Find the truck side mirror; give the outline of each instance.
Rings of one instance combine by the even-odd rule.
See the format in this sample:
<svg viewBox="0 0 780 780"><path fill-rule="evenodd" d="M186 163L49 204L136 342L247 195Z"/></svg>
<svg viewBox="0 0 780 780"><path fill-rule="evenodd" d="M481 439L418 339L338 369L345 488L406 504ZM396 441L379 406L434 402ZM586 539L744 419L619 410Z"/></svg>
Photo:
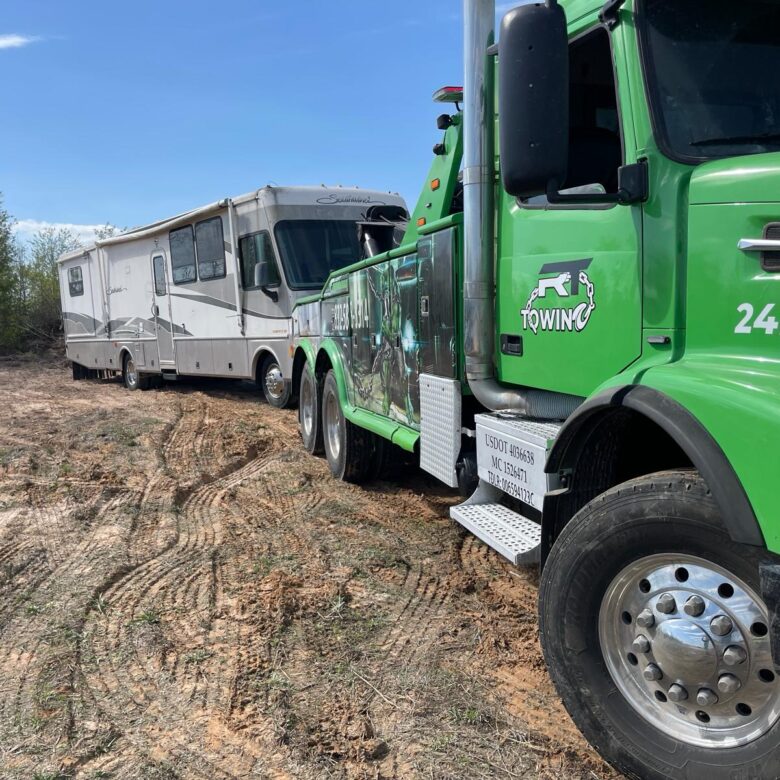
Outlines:
<svg viewBox="0 0 780 780"><path fill-rule="evenodd" d="M568 163L569 125L569 52L565 11L553 0L544 3L533 3L520 6L508 12L502 20L499 42L499 139L502 181L505 191L516 197L529 198L562 188L566 179Z"/></svg>

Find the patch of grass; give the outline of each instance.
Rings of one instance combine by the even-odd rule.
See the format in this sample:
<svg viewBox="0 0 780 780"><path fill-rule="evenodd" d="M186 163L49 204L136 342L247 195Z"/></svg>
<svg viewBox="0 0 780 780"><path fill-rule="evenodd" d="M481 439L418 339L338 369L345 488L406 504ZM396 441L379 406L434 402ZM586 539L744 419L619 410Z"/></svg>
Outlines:
<svg viewBox="0 0 780 780"><path fill-rule="evenodd" d="M142 612L130 621L131 625L159 625L161 622L161 618L158 612L153 609L149 609Z"/></svg>
<svg viewBox="0 0 780 780"><path fill-rule="evenodd" d="M93 598L89 605L90 609L105 617L109 608L109 603L102 594L99 594Z"/></svg>
<svg viewBox="0 0 780 780"><path fill-rule="evenodd" d="M292 573L300 569L300 562L296 556L292 554L268 554L259 557L252 567L252 573L257 576L264 577L271 573L275 569L282 569L288 573Z"/></svg>
<svg viewBox="0 0 780 780"><path fill-rule="evenodd" d="M204 648L200 648L184 655L183 659L186 663L198 665L213 657L214 653Z"/></svg>
<svg viewBox="0 0 780 780"><path fill-rule="evenodd" d="M35 616L39 614L44 611L44 607L41 605L33 603L28 603L25 608L25 613L29 616Z"/></svg>

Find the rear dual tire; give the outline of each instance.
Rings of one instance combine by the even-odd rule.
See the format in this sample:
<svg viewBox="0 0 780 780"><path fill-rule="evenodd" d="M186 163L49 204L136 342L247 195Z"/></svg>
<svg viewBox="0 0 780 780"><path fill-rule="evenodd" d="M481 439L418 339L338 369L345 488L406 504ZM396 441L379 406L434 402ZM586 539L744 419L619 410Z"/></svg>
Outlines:
<svg viewBox="0 0 780 780"><path fill-rule="evenodd" d="M304 366L300 386L299 421L302 440L307 451L313 454L325 453L333 477L346 482L362 483L377 477L386 464L387 456L387 445L384 439L351 423L344 415L339 397L338 385L334 372L330 370L323 381L319 380L308 363Z"/></svg>
<svg viewBox="0 0 780 780"><path fill-rule="evenodd" d="M738 777L780 777L780 720L780 698L767 636L768 616L759 594L759 564L770 557L764 550L735 543L724 530L718 508L697 472L665 472L631 481L610 490L584 507L564 528L545 565L540 584L540 631L543 650L553 681L570 715L586 737L612 765L629 777L657 780L723 780ZM719 687L723 675L740 678L737 692L725 692ZM712 621L725 617L734 630L720 636ZM689 603L693 595L701 599L703 611ZM734 663L725 650L745 658Z"/></svg>

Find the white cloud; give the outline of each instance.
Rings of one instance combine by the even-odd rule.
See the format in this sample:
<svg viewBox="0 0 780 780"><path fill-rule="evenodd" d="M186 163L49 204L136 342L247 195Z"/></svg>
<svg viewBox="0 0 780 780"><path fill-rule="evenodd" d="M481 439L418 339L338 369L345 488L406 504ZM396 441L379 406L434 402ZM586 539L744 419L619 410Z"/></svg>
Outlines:
<svg viewBox="0 0 780 780"><path fill-rule="evenodd" d="M19 48L39 41L42 39L38 36L34 36L15 34L0 34L0 49Z"/></svg>
<svg viewBox="0 0 780 780"><path fill-rule="evenodd" d="M55 223L44 221L29 219L23 219L16 222L13 229L20 241L25 242L30 241L34 234L44 229L52 228L56 230L63 229L68 230L75 234L80 242L84 244L92 243L95 239L95 230L104 227L104 225L88 225L68 223Z"/></svg>

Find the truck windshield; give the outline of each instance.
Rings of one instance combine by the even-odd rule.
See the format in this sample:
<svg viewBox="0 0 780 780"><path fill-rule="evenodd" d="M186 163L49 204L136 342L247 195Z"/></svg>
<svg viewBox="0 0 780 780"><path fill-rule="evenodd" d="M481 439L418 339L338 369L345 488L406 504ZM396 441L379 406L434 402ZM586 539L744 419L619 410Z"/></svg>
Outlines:
<svg viewBox="0 0 780 780"><path fill-rule="evenodd" d="M686 162L698 162L710 159L780 150L780 90L778 84L780 69L780 3L775 0L644 0L641 24L646 74L654 122L661 146L671 157Z"/></svg>
<svg viewBox="0 0 780 780"><path fill-rule="evenodd" d="M349 265L360 259L360 249L356 225L354 221L344 220L288 220L277 223L275 233L277 242L289 285L293 289L320 289L332 271Z"/></svg>

